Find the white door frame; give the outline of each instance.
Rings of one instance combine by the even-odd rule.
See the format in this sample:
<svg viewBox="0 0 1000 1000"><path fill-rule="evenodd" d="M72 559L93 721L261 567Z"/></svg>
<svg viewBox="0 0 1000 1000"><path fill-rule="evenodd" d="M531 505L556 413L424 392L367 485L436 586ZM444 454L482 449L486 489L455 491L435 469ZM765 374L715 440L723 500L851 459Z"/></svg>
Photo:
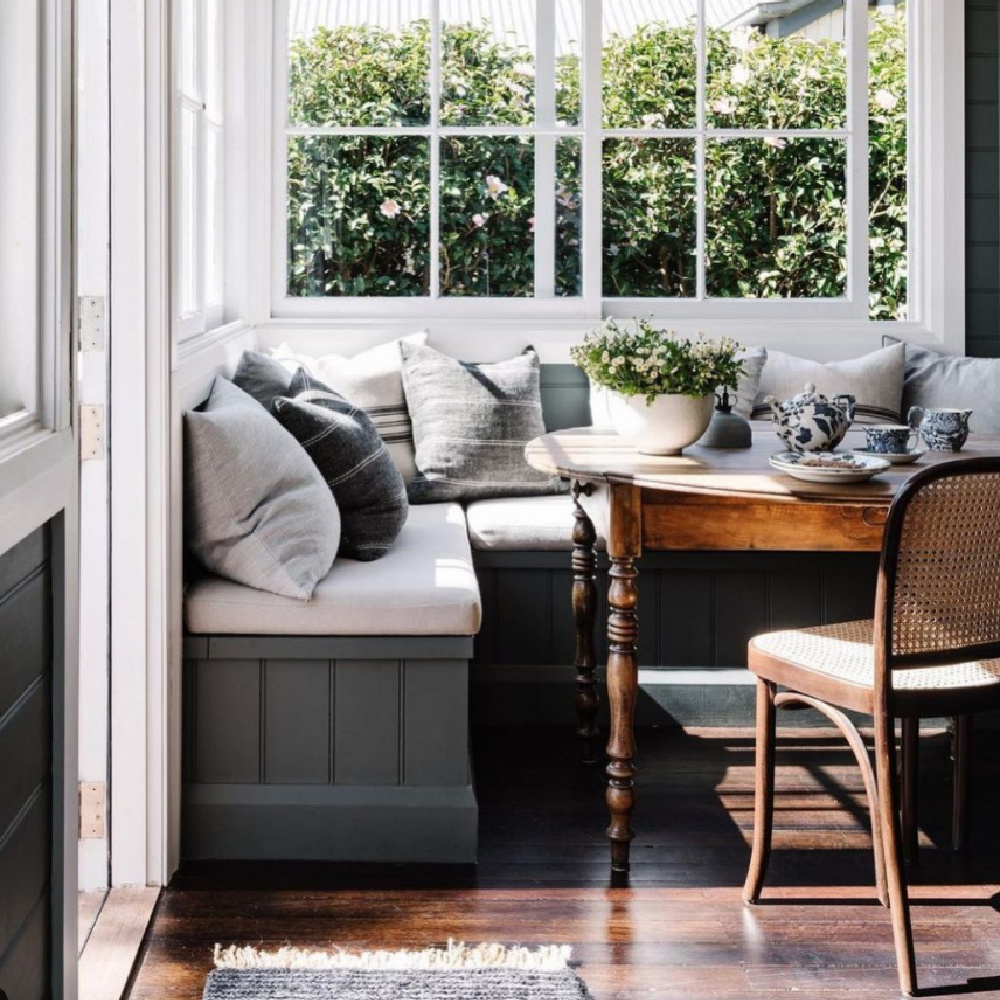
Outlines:
<svg viewBox="0 0 1000 1000"><path fill-rule="evenodd" d="M79 137L75 172L78 202L76 240L76 296L106 299L108 294L109 194L109 112L108 5L106 1L79 5L76 12L76 36L77 94L76 127ZM106 456L82 462L80 472L80 646L79 781L108 783L109 603L108 462ZM107 415L107 340L100 347L80 344L78 389L80 404L100 405ZM107 821L104 836L79 840L79 886L82 891L107 888L109 876Z"/></svg>
<svg viewBox="0 0 1000 1000"><path fill-rule="evenodd" d="M179 728L179 692L171 686L168 665L169 587L167 573L170 366L169 279L165 249L168 235L168 5L152 0L110 0L111 152L111 294L109 303L111 486L111 885L164 885L176 867L176 858L168 846L168 817L180 808L168 809L168 799L179 791L179 775L173 775L167 750Z"/></svg>

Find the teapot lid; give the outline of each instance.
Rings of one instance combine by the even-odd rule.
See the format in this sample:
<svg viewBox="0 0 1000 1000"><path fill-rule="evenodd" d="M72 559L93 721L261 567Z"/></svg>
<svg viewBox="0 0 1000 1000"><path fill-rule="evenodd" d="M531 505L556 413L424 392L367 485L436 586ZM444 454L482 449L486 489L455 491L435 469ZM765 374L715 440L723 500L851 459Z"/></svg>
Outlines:
<svg viewBox="0 0 1000 1000"><path fill-rule="evenodd" d="M810 382L805 385L804 392L793 397L794 401L803 403L814 402L828 402L827 397L820 393L817 393L815 384Z"/></svg>

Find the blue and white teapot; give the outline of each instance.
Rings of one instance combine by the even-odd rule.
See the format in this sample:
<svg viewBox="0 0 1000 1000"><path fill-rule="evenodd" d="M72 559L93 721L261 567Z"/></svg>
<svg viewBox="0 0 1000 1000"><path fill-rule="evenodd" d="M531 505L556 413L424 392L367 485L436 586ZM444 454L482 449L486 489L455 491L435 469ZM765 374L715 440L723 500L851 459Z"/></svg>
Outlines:
<svg viewBox="0 0 1000 1000"><path fill-rule="evenodd" d="M815 384L807 383L804 392L780 403L774 396L765 397L764 402L770 406L776 433L788 449L800 453L815 451L831 451L839 445L853 422L855 411L855 396L848 394L837 395L832 400L816 392Z"/></svg>

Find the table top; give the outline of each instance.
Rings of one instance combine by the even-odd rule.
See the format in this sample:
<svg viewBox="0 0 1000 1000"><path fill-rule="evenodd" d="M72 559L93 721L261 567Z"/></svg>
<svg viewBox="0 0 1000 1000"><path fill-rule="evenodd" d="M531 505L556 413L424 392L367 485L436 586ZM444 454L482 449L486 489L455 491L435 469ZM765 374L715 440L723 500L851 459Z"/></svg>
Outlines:
<svg viewBox="0 0 1000 1000"><path fill-rule="evenodd" d="M658 490L797 500L841 502L854 500L870 504L888 503L908 478L928 465L961 458L1000 454L1000 436L971 435L960 453L929 451L911 465L894 466L865 484L815 484L796 480L768 466L768 457L784 449L770 425L754 431L750 449L711 449L692 444L679 456L644 456L610 430L598 428L578 428L549 433L528 443L525 453L530 465L544 472L585 482L630 484ZM838 451L845 452L864 445L863 429L851 429Z"/></svg>

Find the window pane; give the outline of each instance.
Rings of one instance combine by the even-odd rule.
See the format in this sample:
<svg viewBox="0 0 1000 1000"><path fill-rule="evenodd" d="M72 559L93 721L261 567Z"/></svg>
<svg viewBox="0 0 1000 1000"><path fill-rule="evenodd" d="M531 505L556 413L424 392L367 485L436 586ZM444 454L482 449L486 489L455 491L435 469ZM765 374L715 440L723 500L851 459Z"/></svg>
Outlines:
<svg viewBox="0 0 1000 1000"><path fill-rule="evenodd" d="M761 25L760 30L750 27L727 28L728 16L720 5L708 4L709 57L707 70L706 115L709 127L730 128L814 128L837 129L847 126L845 12L842 0L836 7L799 25L793 13L778 17L778 4L772 25Z"/></svg>
<svg viewBox="0 0 1000 1000"><path fill-rule="evenodd" d="M316 3L312 0L289 0L289 68L288 121L290 125L355 127L428 124L430 117L429 84L430 58L429 3L425 0L386 0L378 4L354 3Z"/></svg>
<svg viewBox="0 0 1000 1000"><path fill-rule="evenodd" d="M603 0L603 65L602 72L605 128L693 128L696 124L696 0L649 0L640 4L632 0Z"/></svg>
<svg viewBox="0 0 1000 1000"><path fill-rule="evenodd" d="M906 14L903 5L896 8L879 8L872 18L869 39L870 92L869 97L870 301L870 317L874 320L904 320L908 318L908 288L907 75Z"/></svg>
<svg viewBox="0 0 1000 1000"><path fill-rule="evenodd" d="M509 0L480 0L473 6L466 0L441 0L442 34L442 72L441 123L446 126L472 126L533 125L535 120L535 5L511 4Z"/></svg>
<svg viewBox="0 0 1000 1000"><path fill-rule="evenodd" d="M693 140L625 139L605 139L603 146L603 284L605 296L628 297L687 297L696 294L696 283L695 144Z"/></svg>
<svg viewBox="0 0 1000 1000"><path fill-rule="evenodd" d="M221 0L205 0L205 100L207 113L211 119L218 122L222 120L223 104L223 50L222 9Z"/></svg>
<svg viewBox="0 0 1000 1000"><path fill-rule="evenodd" d="M558 139L556 150L556 167L557 175L555 217L556 235L556 295L564 298L582 295L582 202L581 188L582 170L582 144L579 138Z"/></svg>
<svg viewBox="0 0 1000 1000"><path fill-rule="evenodd" d="M441 240L440 289L442 295L519 297L534 294L534 141L529 137L489 137L443 138L441 148Z"/></svg>
<svg viewBox="0 0 1000 1000"><path fill-rule="evenodd" d="M197 0L181 0L180 9L181 26L180 33L181 90L183 94L194 99L201 99L201 88L198 71L198 44L202 30L200 22L200 5Z"/></svg>
<svg viewBox="0 0 1000 1000"><path fill-rule="evenodd" d="M219 126L208 125L205 132L205 182L204 205L205 247L205 306L219 306L223 300L222 246L223 240L222 190L222 132Z"/></svg>
<svg viewBox="0 0 1000 1000"><path fill-rule="evenodd" d="M427 139L414 137L330 136L295 136L288 138L288 294L292 296L417 296L427 294L429 245L429 149Z"/></svg>
<svg viewBox="0 0 1000 1000"><path fill-rule="evenodd" d="M707 291L710 296L752 298L833 298L846 293L846 143L839 140L799 139L747 139L707 143L707 244L706 249Z"/></svg>
<svg viewBox="0 0 1000 1000"><path fill-rule="evenodd" d="M556 125L574 127L581 125L580 112L581 66L582 48L582 21L581 0L556 0L556 48L555 52L556 68Z"/></svg>
<svg viewBox="0 0 1000 1000"><path fill-rule="evenodd" d="M0 157L0 419L24 409L34 410L38 404L36 383L40 334L39 266L40 250L39 220L41 215L39 146L41 109L39 101L41 73L38 4L26 2L0 3L0 136L3 142Z"/></svg>
<svg viewBox="0 0 1000 1000"><path fill-rule="evenodd" d="M180 289L179 309L182 315L198 312L200 306L198 290L199 255L198 250L199 234L198 177L198 136L200 112L183 106L180 111L180 247L179 251Z"/></svg>

